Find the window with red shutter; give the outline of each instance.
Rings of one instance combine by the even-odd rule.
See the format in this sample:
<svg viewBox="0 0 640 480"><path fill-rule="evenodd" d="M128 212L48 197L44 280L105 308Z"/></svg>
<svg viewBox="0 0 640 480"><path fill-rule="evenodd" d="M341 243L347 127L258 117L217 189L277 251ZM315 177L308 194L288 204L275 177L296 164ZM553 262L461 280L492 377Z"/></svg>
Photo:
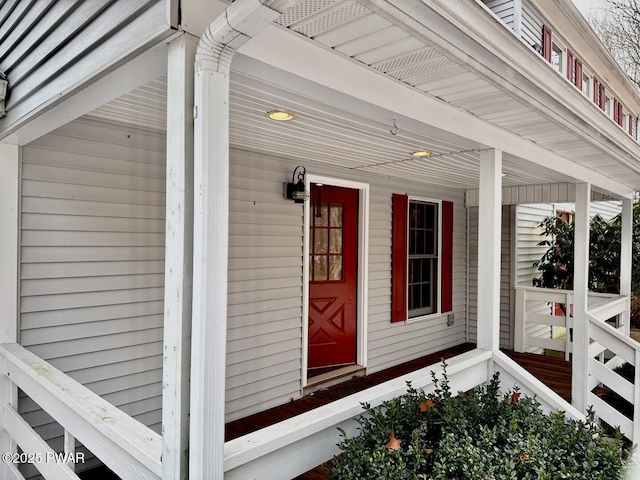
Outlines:
<svg viewBox="0 0 640 480"><path fill-rule="evenodd" d="M613 121L619 124L620 124L619 113L619 102L614 97Z"/></svg>
<svg viewBox="0 0 640 480"><path fill-rule="evenodd" d="M393 195L392 260L392 323L452 310L453 222L453 204L449 202L442 202L412 199L405 195Z"/></svg>
<svg viewBox="0 0 640 480"><path fill-rule="evenodd" d="M605 110L606 98L606 92L605 87L602 83L599 86L599 106L603 111Z"/></svg>

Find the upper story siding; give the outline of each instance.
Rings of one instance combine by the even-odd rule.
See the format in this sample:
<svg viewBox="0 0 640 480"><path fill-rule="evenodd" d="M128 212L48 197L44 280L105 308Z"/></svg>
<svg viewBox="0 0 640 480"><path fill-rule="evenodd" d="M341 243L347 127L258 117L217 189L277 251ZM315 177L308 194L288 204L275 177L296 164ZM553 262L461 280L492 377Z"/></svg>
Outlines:
<svg viewBox="0 0 640 480"><path fill-rule="evenodd" d="M548 29L548 37L546 41L551 43L547 48L554 60L547 59L557 71L578 89L612 121L619 125L627 134L637 141L638 137L637 125L638 117L638 112L633 112L620 102L616 93L607 85L602 83L602 78L606 76L601 72L596 71L586 63L575 51L570 40L559 35L530 0L481 0L488 8L510 28L516 32L524 42L544 57L545 41L543 30ZM602 104L600 99L602 95Z"/></svg>
<svg viewBox="0 0 640 480"><path fill-rule="evenodd" d="M9 83L6 104L7 116L0 121L0 137L12 131L39 113L53 105L68 94L77 91L136 55L167 38L173 32L167 20L167 9L170 2L166 0L82 0L46 1L36 1L0 2L0 72L6 75Z"/></svg>

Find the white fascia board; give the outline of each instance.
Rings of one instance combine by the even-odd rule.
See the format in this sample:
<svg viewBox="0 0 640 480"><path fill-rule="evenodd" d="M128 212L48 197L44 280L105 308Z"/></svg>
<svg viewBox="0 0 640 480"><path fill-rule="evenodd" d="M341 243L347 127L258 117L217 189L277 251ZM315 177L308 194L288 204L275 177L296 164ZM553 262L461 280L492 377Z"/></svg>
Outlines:
<svg viewBox="0 0 640 480"><path fill-rule="evenodd" d="M299 35L293 34L277 26L271 25L240 49L239 53L357 99L402 115L415 121L447 131L482 145L486 148L495 148L557 172L581 182L588 182L615 196L631 198L633 194L632 188L547 150L519 136L499 128L447 103L427 95L382 73L369 68Z"/></svg>
<svg viewBox="0 0 640 480"><path fill-rule="evenodd" d="M525 105L549 119L561 129L575 134L621 164L640 174L640 158L638 144L568 81L564 76L560 75L539 55L511 30L486 13L486 7L478 2L437 0L360 0L363 4L396 23L403 24L409 32L431 44L502 90L522 100Z"/></svg>
<svg viewBox="0 0 640 480"><path fill-rule="evenodd" d="M579 58L597 72L596 76L604 82L628 108L636 114L640 114L640 93L619 66L609 50L604 46L598 36L576 7L572 0L535 0L535 5L546 19L549 24L568 40L571 39L571 50L578 54Z"/></svg>

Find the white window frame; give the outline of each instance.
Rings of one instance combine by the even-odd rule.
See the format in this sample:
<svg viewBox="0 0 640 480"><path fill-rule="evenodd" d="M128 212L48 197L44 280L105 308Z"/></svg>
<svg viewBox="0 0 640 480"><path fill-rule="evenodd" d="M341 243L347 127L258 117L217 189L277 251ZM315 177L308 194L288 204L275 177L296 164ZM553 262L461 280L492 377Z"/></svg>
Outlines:
<svg viewBox="0 0 640 480"><path fill-rule="evenodd" d="M587 98L593 103L593 75L590 70L585 67L584 62L582 66L583 74L582 84L583 86L581 92ZM587 90L585 93L585 83L586 85ZM588 80L585 82L585 76Z"/></svg>
<svg viewBox="0 0 640 480"><path fill-rule="evenodd" d="M553 69L555 70L565 78L567 78L567 48L565 44L554 34L552 34L551 57L551 61L550 63ZM560 64L557 70L553 63L554 47L556 46L560 51L559 58Z"/></svg>
<svg viewBox="0 0 640 480"><path fill-rule="evenodd" d="M613 120L613 114L614 98L606 91L609 89L605 89L605 107L604 112L609 118Z"/></svg>
<svg viewBox="0 0 640 480"><path fill-rule="evenodd" d="M410 317L411 311L408 304L409 300L409 295L408 291L409 285L409 263L410 259L409 250L409 246L407 243L407 263L406 270L407 274L405 280L407 284L407 318L405 323L412 323L441 317L442 313L441 297L442 295L442 246L443 222L442 201L443 200L409 195L407 209L407 242L409 242L410 220L411 202L419 202L437 204L438 213L437 238L438 245L437 252L437 268L436 277L437 281L436 296L436 310L432 313Z"/></svg>

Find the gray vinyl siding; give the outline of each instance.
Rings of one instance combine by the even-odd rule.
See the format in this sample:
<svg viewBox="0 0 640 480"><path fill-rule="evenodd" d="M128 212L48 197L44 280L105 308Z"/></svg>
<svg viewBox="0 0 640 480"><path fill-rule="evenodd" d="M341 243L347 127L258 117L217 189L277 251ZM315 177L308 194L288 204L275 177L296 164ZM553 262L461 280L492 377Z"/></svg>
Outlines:
<svg viewBox="0 0 640 480"><path fill-rule="evenodd" d="M264 155L231 149L230 236L226 419L231 421L289 401L300 396L302 359L303 231L303 206L283 199L282 184L289 180L297 164ZM326 168L319 164L305 164L307 172L370 183L368 290L368 373L374 372L461 343L465 342L466 278L466 231L463 192L414 186L362 176L349 171ZM447 327L446 315L409 324L390 322L391 268L391 202L393 193L406 193L428 198L454 201L454 288L453 295L455 326Z"/></svg>
<svg viewBox="0 0 640 480"><path fill-rule="evenodd" d="M165 183L165 135L81 119L66 125L23 148L22 162L20 341L22 345L157 432L161 429L161 398L163 318ZM45 439L57 447L61 446L63 430L26 397L21 397L20 411Z"/></svg>
<svg viewBox="0 0 640 480"><path fill-rule="evenodd" d="M605 220L609 221L617 215L621 213L622 206L620 201L610 200L593 201L593 199L590 203L589 210L590 218L592 218L596 215L600 215ZM575 203L557 203L552 205L553 211L566 211L571 212L575 211Z"/></svg>
<svg viewBox="0 0 640 480"><path fill-rule="evenodd" d="M21 122L41 109L54 103L63 95L81 88L103 73L110 71L120 64L170 35L171 31L167 23L169 2L162 0L77 0L29 2L25 1L0 2L0 70L8 77L10 93L7 103L8 116L0 122L0 132Z"/></svg>
<svg viewBox="0 0 640 480"><path fill-rule="evenodd" d="M545 239L540 234L539 223L545 218L555 214L554 206L549 204L523 204L517 206L516 220L517 270L517 285L533 286L533 278L539 277L538 269L532 265L540 259L548 247L537 245ZM530 336L545 338L551 338L551 331L549 327L532 324L526 326L525 333ZM546 302L531 302L527 303L527 312L549 314L551 306ZM527 347L525 351L536 353L543 353L545 349L539 349Z"/></svg>
<svg viewBox="0 0 640 480"><path fill-rule="evenodd" d="M372 373L464 342L466 327L466 216L463 204L463 190L458 192L437 187L413 187L409 184L397 184L377 181L371 183L369 269L368 362L367 372ZM409 323L390 323L391 307L391 229L392 213L391 202L393 193L403 193L428 199L452 201L454 205L453 220L453 304L454 326L447 326L447 316L445 315Z"/></svg>
<svg viewBox="0 0 640 480"><path fill-rule="evenodd" d="M511 243L510 239L511 221L511 206L506 205L502 206L501 244L501 266L500 289L500 348L513 348L512 318L511 308L512 300L511 259ZM480 229L478 219L478 207L470 207L468 211L469 247L469 289L468 293L469 301L468 341L475 343L477 339L477 298L478 276L478 237Z"/></svg>
<svg viewBox="0 0 640 480"><path fill-rule="evenodd" d="M528 44L532 46L538 45L542 48L542 32L544 21L541 16L529 1L523 0L522 3L522 17L521 36L525 41Z"/></svg>
<svg viewBox="0 0 640 480"><path fill-rule="evenodd" d="M514 29L514 18L515 0L482 0L483 3L499 18L506 24L509 28Z"/></svg>

